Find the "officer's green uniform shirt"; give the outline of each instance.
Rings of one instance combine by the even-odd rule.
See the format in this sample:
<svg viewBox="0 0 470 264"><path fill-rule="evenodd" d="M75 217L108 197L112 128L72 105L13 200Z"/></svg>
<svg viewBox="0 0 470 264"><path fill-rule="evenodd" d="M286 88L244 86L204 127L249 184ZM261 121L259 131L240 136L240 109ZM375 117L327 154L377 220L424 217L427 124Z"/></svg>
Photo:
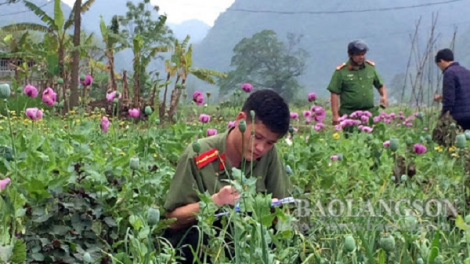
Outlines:
<svg viewBox="0 0 470 264"><path fill-rule="evenodd" d="M371 110L374 106L374 93L372 87L373 85L377 90L384 85L383 78L381 78L372 62L366 61L360 68L353 68L349 59L348 61L342 65L338 66L332 77L329 85L327 89L332 93L339 94L340 100L340 107L339 112L340 116L347 114L348 115L357 110Z"/></svg>
<svg viewBox="0 0 470 264"><path fill-rule="evenodd" d="M200 154L217 147L219 157L199 170L196 165L195 158L197 155L193 150L190 144L181 155L169 189L164 207L166 211L172 211L177 208L192 203L200 202L195 190L196 189L202 192L208 191L211 195L217 192L228 183L222 180L230 179L225 171L231 173L232 167L228 159L225 159L225 169L219 170L220 157L225 151L225 145L227 136L230 131L205 138L199 140L201 147ZM258 178L256 185L257 192L262 192L271 193L273 198L283 198L289 196L290 183L281 160L274 146L269 152L259 159L252 162L253 167L252 174L250 172L252 165L248 160L245 167L247 178L251 175Z"/></svg>

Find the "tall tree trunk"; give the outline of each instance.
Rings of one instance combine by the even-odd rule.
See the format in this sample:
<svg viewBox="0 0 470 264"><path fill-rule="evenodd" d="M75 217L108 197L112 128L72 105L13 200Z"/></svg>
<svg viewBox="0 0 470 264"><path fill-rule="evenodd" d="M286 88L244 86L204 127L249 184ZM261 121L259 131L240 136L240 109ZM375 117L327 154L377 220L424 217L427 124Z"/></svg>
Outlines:
<svg viewBox="0 0 470 264"><path fill-rule="evenodd" d="M109 79L108 80L108 92L116 91L117 90L117 86L115 77L114 66L114 53L112 49L108 49L106 53L106 54L108 58Z"/></svg>
<svg viewBox="0 0 470 264"><path fill-rule="evenodd" d="M169 120L172 121L175 114L176 113L180 95L182 88L177 88L179 79L179 76L176 81L176 83L171 95L170 106L168 116ZM183 79L181 85L181 86L185 84L185 79Z"/></svg>
<svg viewBox="0 0 470 264"><path fill-rule="evenodd" d="M152 107L155 105L155 99L157 88L158 90L157 84L154 84L153 87L150 92L150 96L148 102L146 103Z"/></svg>
<svg viewBox="0 0 470 264"><path fill-rule="evenodd" d="M67 78L65 68L64 56L65 58L64 51L64 47L63 43L58 44L60 45L58 51L59 75L63 80L64 81L62 85L61 84L62 90L62 99L58 95L57 101L64 100L63 111L64 115L65 114L68 108L67 95L66 97L67 83Z"/></svg>
<svg viewBox="0 0 470 264"><path fill-rule="evenodd" d="M128 107L129 101L129 88L127 80L127 72L125 69L123 72L123 87L122 102L123 106L124 106Z"/></svg>
<svg viewBox="0 0 470 264"><path fill-rule="evenodd" d="M80 54L78 49L75 49L73 53L72 65L71 78L71 84L70 88L71 92L70 97L70 108L74 107L79 105L79 93L78 89L79 83L78 84L79 74L79 70ZM79 46L80 44L81 19L81 10L82 0L75 0L74 9L74 30L73 43L75 48ZM83 101L86 98L82 98Z"/></svg>
<svg viewBox="0 0 470 264"><path fill-rule="evenodd" d="M139 108L140 110L140 69L134 72L133 95L133 107L135 108Z"/></svg>
<svg viewBox="0 0 470 264"><path fill-rule="evenodd" d="M169 81L171 77L171 73L169 72L168 71L165 87L162 103L160 104L159 111L159 117L161 122L165 121L164 120L165 115L166 111L166 102L168 87L168 81Z"/></svg>

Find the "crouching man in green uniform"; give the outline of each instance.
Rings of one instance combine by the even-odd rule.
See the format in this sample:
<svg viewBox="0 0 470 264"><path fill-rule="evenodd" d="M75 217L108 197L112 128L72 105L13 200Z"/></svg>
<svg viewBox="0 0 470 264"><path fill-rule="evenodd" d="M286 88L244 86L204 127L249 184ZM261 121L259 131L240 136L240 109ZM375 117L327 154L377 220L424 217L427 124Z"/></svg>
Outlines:
<svg viewBox="0 0 470 264"><path fill-rule="evenodd" d="M368 50L367 44L360 40L356 40L348 43L348 49L349 61L338 66L333 74L330 82L328 88L331 94L331 101L333 120L333 125L339 124L339 118L345 114L349 115L355 111L360 110L371 112L374 116L378 114L378 108L374 106L374 91L372 87L377 89L381 96L380 104L384 107L388 107L388 102L386 89L383 80L377 71L374 62L365 59L365 55Z"/></svg>
<svg viewBox="0 0 470 264"><path fill-rule="evenodd" d="M256 191L270 194L277 199L289 197L290 183L280 157L275 146L276 142L288 133L290 118L290 111L287 103L275 92L269 89L253 92L245 102L240 113L236 117L235 126L224 133L198 140L201 147L199 154L194 152L192 145L189 145L181 155L174 175L172 179L166 202L164 206L167 218L176 218L176 222L167 230L166 235L175 246L180 242L183 248L182 253L187 260L181 263L193 263L193 255L188 246L192 246L196 251L199 235L198 229L190 227L196 225L195 214L199 213L199 199L195 190L202 192L209 191L213 202L218 206L229 205L235 205L239 198L240 194L224 180L229 179L225 172L231 173L232 167L240 168L245 159L245 175L257 177ZM242 134L238 126L241 119L246 121L246 129L242 142ZM252 109L255 113L255 120L252 120L250 113ZM178 240L189 230L183 242ZM250 136L253 126L255 131L254 136Z"/></svg>

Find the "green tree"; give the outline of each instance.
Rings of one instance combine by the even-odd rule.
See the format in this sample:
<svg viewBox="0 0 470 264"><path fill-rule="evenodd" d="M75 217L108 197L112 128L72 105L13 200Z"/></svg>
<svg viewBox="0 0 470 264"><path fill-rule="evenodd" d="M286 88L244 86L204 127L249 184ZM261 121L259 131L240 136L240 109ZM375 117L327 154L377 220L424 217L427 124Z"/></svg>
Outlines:
<svg viewBox="0 0 470 264"><path fill-rule="evenodd" d="M174 40L173 33L164 23L166 20L166 16L158 15L159 7L150 5L150 0L144 0L136 5L129 1L127 3L128 10L125 16L120 18L119 20L123 35L128 38L129 43L133 41L136 35L141 35L143 46L166 45L172 45ZM152 12L153 11L157 14L158 18L156 21L154 18Z"/></svg>
<svg viewBox="0 0 470 264"><path fill-rule="evenodd" d="M124 40L121 40L122 46L117 47L116 50L119 51L125 48L131 48L134 55L133 64L133 98L132 103L133 107L142 107L141 102L141 94L145 93L146 82L148 78L147 69L148 65L153 61L158 53L170 51L174 38L170 29L165 25L167 17L163 15L158 16L156 21L152 16L152 11L159 12L158 6L152 6L149 0L144 0L136 5L131 2L127 2L128 11L124 17L120 17L119 22L122 29L121 34ZM127 101L124 95L123 101Z"/></svg>
<svg viewBox="0 0 470 264"><path fill-rule="evenodd" d="M193 49L191 44L188 46L190 38L188 35L183 42L176 40L173 47L174 51L170 59L165 61L165 66L167 77L163 99L160 105L160 120L164 120L165 112L167 115L169 120L172 121L175 114L176 114L183 88L189 75L193 75L200 80L211 84L215 84L214 77L224 78L227 74L213 70L202 68L193 67L192 52ZM176 77L170 99L170 106L167 112L166 110L166 101L169 81L172 77Z"/></svg>
<svg viewBox="0 0 470 264"><path fill-rule="evenodd" d="M78 48L80 46L81 28L81 14L82 0L76 0L74 4L73 9L71 13L73 13L74 27L73 44L75 49L74 49L72 57L71 81L70 89L71 93L69 104L70 102L70 107L79 106L78 84L79 86L78 80L79 76L80 58L80 52Z"/></svg>
<svg viewBox="0 0 470 264"><path fill-rule="evenodd" d="M76 22L74 17L77 4L75 5L67 20L64 16L60 0L54 0L54 17L47 15L45 11L33 3L28 1L24 1L26 7L30 10L44 22L44 24L26 23L18 23L9 25L1 28L6 31L33 31L45 33L44 38L45 43L49 42L54 49L49 49L48 59L48 63L58 66L55 73L63 79L67 80L66 72L65 68L66 62L65 63L67 41L72 42L73 39L68 38L69 34L67 32ZM88 0L80 6L80 11L82 14L88 11L95 0ZM77 86L71 91L71 102L78 102L78 82L76 82ZM65 89L62 89L63 100L66 96ZM74 41L75 44L79 43L80 39L79 38ZM64 105L64 110L69 108L65 105ZM78 48L76 45L73 50Z"/></svg>
<svg viewBox="0 0 470 264"><path fill-rule="evenodd" d="M302 36L296 36L293 34L288 34L286 43L279 41L275 32L271 30L265 30L256 34L250 38L245 38L238 43L234 49L234 55L231 61L231 66L236 69L229 72L227 78L219 80L218 84L220 88L219 96L227 95L234 90L239 88L242 83L248 82L259 88L272 88L289 100L293 99L295 92L302 88L296 78L303 74L306 68L306 60L310 55L302 48L295 49L300 42Z"/></svg>
<svg viewBox="0 0 470 264"><path fill-rule="evenodd" d="M101 16L100 23L100 28L104 44L105 42L105 49L104 56L107 57L108 63L109 76L108 83L108 92L115 91L117 90L117 85L115 77L114 64L114 57L116 46L117 41L118 43L119 35L119 24L117 16L113 16L111 22L111 26L107 27L102 17Z"/></svg>

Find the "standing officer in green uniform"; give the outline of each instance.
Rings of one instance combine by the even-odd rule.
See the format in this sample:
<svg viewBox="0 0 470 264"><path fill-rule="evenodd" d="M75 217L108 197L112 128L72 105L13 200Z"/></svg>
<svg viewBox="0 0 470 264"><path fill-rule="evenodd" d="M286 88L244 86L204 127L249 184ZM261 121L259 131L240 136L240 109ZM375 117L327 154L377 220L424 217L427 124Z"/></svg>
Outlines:
<svg viewBox="0 0 470 264"><path fill-rule="evenodd" d="M349 61L338 66L331 79L328 89L331 94L331 102L333 118L333 125L339 124L338 118L346 114L348 115L355 111L360 110L370 111L374 116L378 114L377 108L374 105L374 93L372 87L373 86L378 90L381 96L380 104L382 108L388 106L387 92L383 80L377 71L373 62L365 59L365 55L368 50L367 44L360 40L356 40L348 43L348 49Z"/></svg>
<svg viewBox="0 0 470 264"><path fill-rule="evenodd" d="M197 229L190 227L196 225L195 214L199 212L199 199L195 191L210 192L213 203L219 206L236 204L240 196L236 189L223 180L230 179L226 173L231 173L232 167L241 168L242 163L246 161L246 176L258 177L256 188L258 192L272 194L272 198L277 199L289 197L290 183L280 157L274 144L289 132L290 112L288 105L279 94L269 89L255 91L249 96L236 118L235 126L224 133L198 140L201 146L200 150L197 154L190 144L181 155L173 178L170 187L164 207L166 211L166 218L176 218L170 229L166 230L166 235L174 245L180 243L192 246L196 251L199 235ZM187 259L184 263L192 263L193 257L190 249L183 246L183 255ZM238 127L241 120L246 120L246 129L243 134ZM252 120L250 113L253 109L256 120ZM184 241L180 241L188 229L189 231ZM255 131L253 136L250 135L253 127Z"/></svg>

